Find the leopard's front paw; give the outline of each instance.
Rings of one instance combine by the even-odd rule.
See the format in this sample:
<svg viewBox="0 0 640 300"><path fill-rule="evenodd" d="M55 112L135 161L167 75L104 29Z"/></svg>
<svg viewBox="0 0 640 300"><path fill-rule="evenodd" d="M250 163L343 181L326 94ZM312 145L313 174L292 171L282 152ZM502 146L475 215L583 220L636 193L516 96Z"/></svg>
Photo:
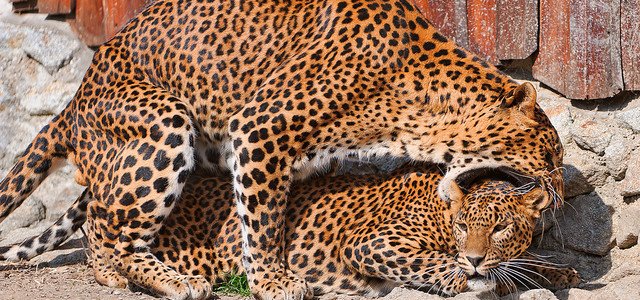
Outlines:
<svg viewBox="0 0 640 300"><path fill-rule="evenodd" d="M292 300L311 299L313 296L312 292L308 287L304 280L292 275L284 275L277 279L265 280L259 280L251 289L255 298L261 300Z"/></svg>
<svg viewBox="0 0 640 300"><path fill-rule="evenodd" d="M545 274L550 284L549 288L554 290L558 290L576 287L582 282L582 280L579 274L575 269L571 268L563 268L559 269L554 269L553 272L548 272L551 274Z"/></svg>
<svg viewBox="0 0 640 300"><path fill-rule="evenodd" d="M212 286L203 276L196 276L180 275L167 282L162 283L162 287L157 286L152 288L159 294L170 299L179 300L187 299L192 300L202 300L207 299L211 296Z"/></svg>

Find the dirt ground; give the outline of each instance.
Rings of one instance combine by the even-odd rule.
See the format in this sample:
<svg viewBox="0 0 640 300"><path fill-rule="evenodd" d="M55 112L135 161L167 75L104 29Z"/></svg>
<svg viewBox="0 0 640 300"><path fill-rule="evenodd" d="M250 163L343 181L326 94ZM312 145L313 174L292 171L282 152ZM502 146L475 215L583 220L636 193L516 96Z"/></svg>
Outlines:
<svg viewBox="0 0 640 300"><path fill-rule="evenodd" d="M38 300L59 299L82 300L88 299L117 300L131 299L136 300L146 300L159 299L139 291L132 291L125 289L119 289L102 286L95 282L91 269L86 263L86 255L82 240L76 239L63 246L63 249L50 252L37 257L28 262L14 263L0 262L0 300ZM232 297L221 295L214 298L224 300L240 300L242 297Z"/></svg>

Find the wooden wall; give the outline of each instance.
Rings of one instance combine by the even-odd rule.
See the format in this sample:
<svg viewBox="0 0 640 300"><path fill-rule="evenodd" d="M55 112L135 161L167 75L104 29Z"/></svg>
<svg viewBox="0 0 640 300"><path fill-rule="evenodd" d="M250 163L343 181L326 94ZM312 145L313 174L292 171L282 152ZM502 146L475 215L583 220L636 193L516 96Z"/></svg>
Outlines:
<svg viewBox="0 0 640 300"><path fill-rule="evenodd" d="M610 97L624 90L640 90L640 0L412 0L430 21L446 35L493 64L500 64L501 61L534 57L533 75L536 79L572 99L593 99ZM17 12L37 11L53 15L64 16L87 45L99 45L113 35L151 0L11 0Z"/></svg>
<svg viewBox="0 0 640 300"><path fill-rule="evenodd" d="M414 0L426 17L447 35L492 63L499 64L501 60L522 59L534 54L533 77L571 99L595 99L611 97L623 90L640 90L640 0Z"/></svg>

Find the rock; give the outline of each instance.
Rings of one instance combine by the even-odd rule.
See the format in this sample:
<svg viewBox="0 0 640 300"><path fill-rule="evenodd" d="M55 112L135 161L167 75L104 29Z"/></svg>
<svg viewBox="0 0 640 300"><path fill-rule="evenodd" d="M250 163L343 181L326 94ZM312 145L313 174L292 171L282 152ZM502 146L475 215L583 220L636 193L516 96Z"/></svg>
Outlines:
<svg viewBox="0 0 640 300"><path fill-rule="evenodd" d="M33 198L29 198L23 202L24 203L4 220L0 224L0 240L8 237L15 238L21 236L14 230L28 227L44 219L46 214L45 209L41 202L37 199Z"/></svg>
<svg viewBox="0 0 640 300"><path fill-rule="evenodd" d="M632 275L640 275L640 252L640 246L637 245L628 249L624 249L614 248L610 253L610 269L605 276L603 276L600 280L604 282L614 282Z"/></svg>
<svg viewBox="0 0 640 300"><path fill-rule="evenodd" d="M627 170L627 165L632 148L629 141L625 138L621 132L613 135L609 144L605 149L604 154L605 162L610 174L612 175L615 180L619 180L623 179ZM631 137L631 134L627 135Z"/></svg>
<svg viewBox="0 0 640 300"><path fill-rule="evenodd" d="M437 300L444 299L436 295L428 294L417 290L402 288L404 287L396 287L387 295L378 299L391 300L402 300L406 299L427 300Z"/></svg>
<svg viewBox="0 0 640 300"><path fill-rule="evenodd" d="M9 93L8 87L7 86L4 82L0 82L0 111L5 109L5 102L7 105L11 98L11 96Z"/></svg>
<svg viewBox="0 0 640 300"><path fill-rule="evenodd" d="M597 186L601 186L605 184L608 176L609 176L607 168L603 158L591 152L582 150L575 146L566 148L566 153L564 160L567 174L564 178L569 180L565 183L565 187L569 189L566 193L565 197L570 199L571 195L577 195L593 191L593 187Z"/></svg>
<svg viewBox="0 0 640 300"><path fill-rule="evenodd" d="M625 197L629 197L633 196L640 195L640 148L634 151L630 156L627 173L621 185L621 190L619 194Z"/></svg>
<svg viewBox="0 0 640 300"><path fill-rule="evenodd" d="M617 116L619 118L624 122L632 129L634 133L640 133L640 106L629 109L623 111L618 113Z"/></svg>
<svg viewBox="0 0 640 300"><path fill-rule="evenodd" d="M620 208L616 225L615 234L617 246L621 249L627 249L637 244L638 240L638 230L640 227L640 203L637 202Z"/></svg>
<svg viewBox="0 0 640 300"><path fill-rule="evenodd" d="M70 61L74 53L80 49L80 42L74 37L59 31L44 27L19 26L5 23L0 23L0 32L4 32L3 36L8 34L11 38L0 36L0 41L5 40L11 41L15 45L20 45L20 47L27 55L40 63L49 73L53 73Z"/></svg>
<svg viewBox="0 0 640 300"><path fill-rule="evenodd" d="M31 227L26 227L14 229L6 232L4 230L0 236L0 246L5 246L14 244L19 243L33 236L39 235L41 233L45 230L50 226L52 222L47 223L41 223L35 226Z"/></svg>
<svg viewBox="0 0 640 300"><path fill-rule="evenodd" d="M20 103L27 113L34 115L49 115L56 114L61 111L64 107L73 97L78 87L76 83L66 84L58 82L53 82L43 90L33 91L22 97Z"/></svg>
<svg viewBox="0 0 640 300"><path fill-rule="evenodd" d="M588 119L573 124L572 131L573 139L580 148L593 152L601 156L603 155L607 146L609 145L612 135L606 123L600 120Z"/></svg>
<svg viewBox="0 0 640 300"><path fill-rule="evenodd" d="M558 215L558 226L552 231L555 239L562 242L567 248L573 249L578 251L602 256L606 255L613 245L612 240L612 213L609 207L603 203L602 199L595 193L578 196L567 202L560 215Z"/></svg>
<svg viewBox="0 0 640 300"><path fill-rule="evenodd" d="M594 187L576 166L564 164L565 169L563 173L565 188L565 198L571 198L579 195L591 193L595 189Z"/></svg>
<svg viewBox="0 0 640 300"><path fill-rule="evenodd" d="M555 300L559 299L554 295L554 293L548 290L544 289L532 289L534 290L529 290L521 293L518 299L521 300ZM510 299L513 299L510 296L508 296L501 298L505 300Z"/></svg>
<svg viewBox="0 0 640 300"><path fill-rule="evenodd" d="M552 124L557 131L563 145L568 145L571 141L571 130L573 122L572 116L570 108L571 108L570 101L566 99L561 100L559 99L549 99L545 98L538 102L544 111Z"/></svg>
<svg viewBox="0 0 640 300"><path fill-rule="evenodd" d="M638 288L640 285L640 275L632 275L615 282L610 283L603 287L592 291L573 288L573 289L559 291L555 294L559 299L576 300L592 299L605 300L635 300L640 299L640 289Z"/></svg>

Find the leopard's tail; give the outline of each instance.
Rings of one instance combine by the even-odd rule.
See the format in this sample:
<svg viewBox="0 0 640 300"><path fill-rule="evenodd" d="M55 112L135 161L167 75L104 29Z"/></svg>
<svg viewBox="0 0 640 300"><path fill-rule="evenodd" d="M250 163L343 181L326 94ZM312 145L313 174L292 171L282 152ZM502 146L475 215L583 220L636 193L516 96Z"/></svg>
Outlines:
<svg viewBox="0 0 640 300"><path fill-rule="evenodd" d="M92 198L86 188L83 193L79 196L70 208L57 221L41 234L27 239L20 243L8 246L0 247L0 260L15 261L30 259L45 252L56 248L65 241L85 223L87 214L87 206Z"/></svg>
<svg viewBox="0 0 640 300"><path fill-rule="evenodd" d="M49 124L42 128L6 176L0 183L0 223L23 202L39 185L44 179L58 167L62 166L69 155L73 150L73 146L71 140L73 136L72 131L73 117L72 108L68 106L60 114L51 120Z"/></svg>

